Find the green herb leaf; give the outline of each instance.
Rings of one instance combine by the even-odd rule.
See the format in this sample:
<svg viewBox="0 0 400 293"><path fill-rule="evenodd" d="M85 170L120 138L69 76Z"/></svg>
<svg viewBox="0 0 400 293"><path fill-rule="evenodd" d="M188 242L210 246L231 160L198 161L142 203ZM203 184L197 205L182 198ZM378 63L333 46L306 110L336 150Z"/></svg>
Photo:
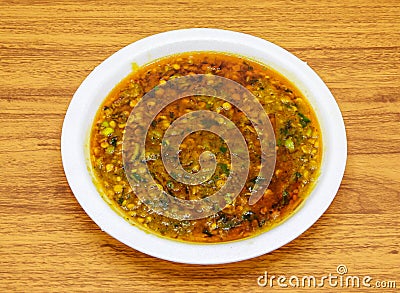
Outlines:
<svg viewBox="0 0 400 293"><path fill-rule="evenodd" d="M136 173L132 173L131 176L131 178L135 180L137 182L143 182L145 181L140 175Z"/></svg>
<svg viewBox="0 0 400 293"><path fill-rule="evenodd" d="M221 169L222 172L228 176L230 173L230 171L227 165L227 164L222 163L218 163L218 165Z"/></svg>
<svg viewBox="0 0 400 293"><path fill-rule="evenodd" d="M288 204L290 200L289 195L289 191L288 193L285 189L282 193L282 205L286 205Z"/></svg>
<svg viewBox="0 0 400 293"><path fill-rule="evenodd" d="M245 211L247 212L243 213L242 218L243 220L252 221L257 218L256 214L254 212L250 211Z"/></svg>
<svg viewBox="0 0 400 293"><path fill-rule="evenodd" d="M299 117L300 123L301 124L303 128L307 126L309 122L310 124L311 120L303 114L299 112L298 114L300 118Z"/></svg>
<svg viewBox="0 0 400 293"><path fill-rule="evenodd" d="M220 147L220 151L225 154L227 150L227 147L223 145Z"/></svg>
<svg viewBox="0 0 400 293"><path fill-rule="evenodd" d="M289 138L285 140L285 147L291 152L293 152L295 150L294 143L291 137L289 137Z"/></svg>
<svg viewBox="0 0 400 293"><path fill-rule="evenodd" d="M280 129L280 133L284 135L285 136L287 136L288 135L290 130L292 127L291 123L293 122L291 120L287 120L289 121L286 121L285 126Z"/></svg>
<svg viewBox="0 0 400 293"><path fill-rule="evenodd" d="M168 181L166 184L167 188L169 189L173 189L174 187L174 185L172 181Z"/></svg>

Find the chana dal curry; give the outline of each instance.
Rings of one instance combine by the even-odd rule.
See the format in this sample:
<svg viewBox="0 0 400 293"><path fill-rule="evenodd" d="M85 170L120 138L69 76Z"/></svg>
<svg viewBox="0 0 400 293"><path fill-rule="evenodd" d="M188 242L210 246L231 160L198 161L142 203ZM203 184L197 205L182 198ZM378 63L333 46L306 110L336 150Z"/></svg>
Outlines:
<svg viewBox="0 0 400 293"><path fill-rule="evenodd" d="M122 216L131 223L147 231L173 239L194 242L222 242L246 238L267 230L289 217L308 195L319 174L322 150L320 129L315 114L307 100L287 79L264 65L244 57L215 52L192 52L170 56L136 69L116 86L101 105L92 127L90 145L91 164L97 186L104 199ZM175 180L166 172L161 156L161 142L166 129L178 118L189 112L203 110L214 111L225 116L235 124L245 138L251 162L248 176L245 186L233 202L217 213L206 218L194 220L175 220L156 213L136 196L129 184L124 169L122 155L122 146L126 123L132 110L141 98L155 87L172 79L195 74L209 74L221 76L237 82L248 89L258 100L267 113L275 132L276 144L276 164L272 179L264 194L256 204L252 205L248 203L252 188L257 181L260 162L260 145L255 129L244 113L228 102L216 97L196 96L182 98L168 105L156 117L148 130L146 138L146 158L148 169L160 187L171 195L182 199L191 200L200 199L215 193L225 184L230 173L230 152L223 140L214 133L202 130L188 135L180 146L179 160L186 172L195 173L200 170L199 157L205 150L215 154L217 163L215 171L211 178L198 185L186 185ZM140 169L134 175L140 181Z"/></svg>

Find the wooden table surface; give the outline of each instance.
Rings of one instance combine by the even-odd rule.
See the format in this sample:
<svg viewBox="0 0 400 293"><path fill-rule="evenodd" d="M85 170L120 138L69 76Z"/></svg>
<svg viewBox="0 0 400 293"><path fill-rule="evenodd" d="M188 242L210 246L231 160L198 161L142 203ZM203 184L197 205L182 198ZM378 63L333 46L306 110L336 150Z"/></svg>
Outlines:
<svg viewBox="0 0 400 293"><path fill-rule="evenodd" d="M377 286L376 281L395 281L400 288L400 192L400 133L400 4L397 0L307 1L212 1L208 0L180 1L59 1L35 0L7 1L1 0L0 6L0 292L45 292L49 291L70 292L86 291L94 292L246 292L272 290L257 285L257 279L261 274L292 276L321 276L335 273L338 265L347 265L348 275L372 277L371 286ZM249 33L280 45L304 60L321 76L333 93L343 113L348 135L348 162L340 190L327 212L304 234L276 251L250 260L224 265L205 266L178 264L153 258L127 247L100 230L81 208L71 191L64 175L60 152L60 138L63 119L73 94L91 70L115 51L141 38L164 31L189 27L213 27ZM339 287L324 285L327 291L348 291ZM374 290L361 288L357 292ZM275 283L273 289L281 288Z"/></svg>

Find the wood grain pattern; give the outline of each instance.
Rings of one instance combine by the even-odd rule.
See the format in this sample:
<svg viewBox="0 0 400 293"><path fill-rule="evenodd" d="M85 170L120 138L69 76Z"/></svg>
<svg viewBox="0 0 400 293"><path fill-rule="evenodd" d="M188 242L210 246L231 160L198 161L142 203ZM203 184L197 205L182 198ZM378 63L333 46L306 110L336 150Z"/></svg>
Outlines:
<svg viewBox="0 0 400 293"><path fill-rule="evenodd" d="M0 174L0 292L79 292L232 292L264 292L269 289L257 286L257 277L266 271L270 274L291 276L316 275L335 273L338 264L345 264L353 275L370 275L375 280L395 280L400 288L400 228L400 163L400 6L397 0L368 1L364 0L342 1L288 1L278 0L250 2L242 0L236 1L185 0L173 1L8 1L0 2L0 154L2 170ZM294 241L269 254L238 263L205 267L172 263L147 256L125 246L101 231L82 210L71 192L64 176L60 153L60 136L63 119L71 97L86 75L104 59L122 47L143 37L168 30L189 27L214 27L244 32L269 40L287 49L311 65L331 89L343 113L348 135L348 162L342 185L332 205L316 224ZM336 289L327 287L328 292Z"/></svg>

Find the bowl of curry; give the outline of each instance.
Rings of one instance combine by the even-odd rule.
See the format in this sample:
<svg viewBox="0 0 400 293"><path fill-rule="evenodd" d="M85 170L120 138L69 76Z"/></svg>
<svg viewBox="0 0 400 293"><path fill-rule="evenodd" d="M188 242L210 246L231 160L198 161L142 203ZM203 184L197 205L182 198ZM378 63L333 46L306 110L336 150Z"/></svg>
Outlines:
<svg viewBox="0 0 400 293"><path fill-rule="evenodd" d="M77 90L70 104L64 122L61 139L63 164L67 179L76 198L86 212L101 229L125 244L144 253L170 261L198 264L214 264L238 261L258 256L274 250L296 238L318 220L333 200L340 185L346 162L346 135L343 121L338 105L326 85L309 66L287 51L269 42L246 34L216 29L186 29L163 33L145 38L125 47L107 59L92 71ZM172 171L165 166L170 155L166 152L172 140L165 139L168 133L173 136L182 136L176 149L176 161ZM240 135L243 144L235 150L217 131L231 127ZM248 160L240 185L235 178L239 173L234 165L245 161L245 156ZM196 202L208 203L209 213L194 218L193 211L200 212ZM183 119L197 113L212 113L213 119L195 118ZM212 159L213 166L205 177L205 154ZM219 208L208 198L217 193L222 194ZM186 135L170 128L180 123L188 128ZM264 150L260 132L267 133L269 153ZM267 121L261 128L257 128L257 119L264 115ZM209 88L207 92L198 91L203 80ZM186 204L188 211L184 213L176 202ZM182 94L182 88L194 90L194 94ZM202 180L189 182L188 178L201 176ZM251 199L258 190L257 201ZM245 91L251 98L244 100ZM189 130L195 124L197 131ZM269 162L263 165L264 156ZM226 191L230 187L237 191Z"/></svg>

